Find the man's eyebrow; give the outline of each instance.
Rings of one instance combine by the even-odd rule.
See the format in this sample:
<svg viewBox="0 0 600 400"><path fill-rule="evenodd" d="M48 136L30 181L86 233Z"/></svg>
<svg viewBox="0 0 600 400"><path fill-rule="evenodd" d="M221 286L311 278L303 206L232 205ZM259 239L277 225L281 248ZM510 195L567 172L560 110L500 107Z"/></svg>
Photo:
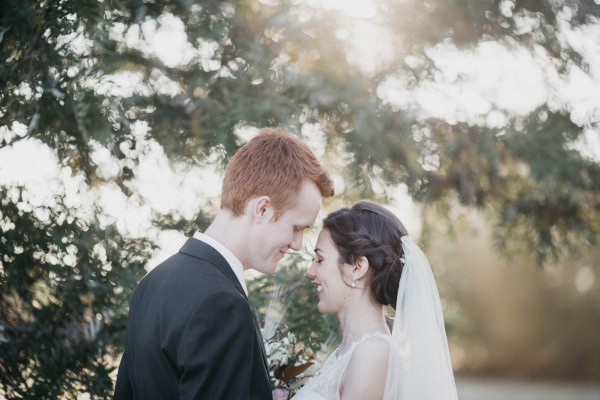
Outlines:
<svg viewBox="0 0 600 400"><path fill-rule="evenodd" d="M296 225L296 229L297 228L305 230L303 229L308 229L312 226L310 225Z"/></svg>

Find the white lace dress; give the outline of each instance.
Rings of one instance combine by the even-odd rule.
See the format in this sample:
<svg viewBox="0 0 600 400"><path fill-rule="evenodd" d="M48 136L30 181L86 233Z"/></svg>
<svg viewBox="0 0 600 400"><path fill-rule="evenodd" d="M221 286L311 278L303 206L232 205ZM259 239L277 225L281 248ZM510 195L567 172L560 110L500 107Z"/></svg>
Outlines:
<svg viewBox="0 0 600 400"><path fill-rule="evenodd" d="M379 333L368 335L353 343L347 351L343 353L339 353L339 348L335 350L325 362L319 372L304 385L301 389L291 400L340 400L340 386L346 368L356 347L360 344L374 337L379 337L384 338L389 341L391 336Z"/></svg>

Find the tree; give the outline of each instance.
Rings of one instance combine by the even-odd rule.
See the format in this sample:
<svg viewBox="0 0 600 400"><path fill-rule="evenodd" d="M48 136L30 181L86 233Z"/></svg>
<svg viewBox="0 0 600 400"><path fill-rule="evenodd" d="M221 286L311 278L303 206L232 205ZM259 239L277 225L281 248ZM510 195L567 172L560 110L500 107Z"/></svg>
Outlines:
<svg viewBox="0 0 600 400"><path fill-rule="evenodd" d="M360 197L387 199L373 190L375 181L391 187L404 183L417 201L439 205L457 202L485 210L497 225L496 234L500 249L524 241L536 251L540 262L568 247L574 250L594 242L600 228L600 176L597 161L584 157L574 145L589 130L598 130L598 120L581 120L573 108L549 99L527 115L511 113L493 102L487 112L499 111L505 122L491 125L482 120L451 120L425 114L417 107L396 104L379 93L395 79L406 94L434 81L443 68L432 53L439 44L467 52L489 41L539 54L552 62L559 77L576 68L592 76L585 53L560 35L566 29L578 29L597 24L600 8L592 1L479 1L379 2L374 15L393 47L385 61L366 71L348 54L347 28L339 10L326 10L291 1L221 1L5 0L0 6L0 150L23 140L37 139L54 150L62 166L84 176L89 188L115 184L128 196L137 196L132 182L146 140L158 142L173 161L200 164L215 159L222 166L241 143L240 128L285 125L292 133L323 140L325 163L346 183L336 202L348 203ZM0 193L2 230L0 275L2 305L2 388L9 399L41 393L44 383L56 394L88 391L103 398L111 391L103 356L118 354L119 336L127 301L149 255L151 242L125 236L109 225L77 213L57 196L55 206L47 207L43 215L13 188L4 187ZM151 44L153 35L167 28L186 36L176 60L161 56ZM155 225L189 231L209 220L206 210L189 221L175 215L155 215ZM108 149L119 170L106 177L92 156L98 147ZM97 313L107 328L86 337L81 327L98 325ZM37 339L58 333L66 339L47 342ZM83 371L94 370L98 380L83 376ZM55 385L59 376L70 378L63 386ZM106 259L93 248L102 242ZM81 279L68 278L79 267ZM120 281L121 292L109 291ZM24 349L35 349L28 357Z"/></svg>
<svg viewBox="0 0 600 400"><path fill-rule="evenodd" d="M197 163L220 148L223 163L239 146L236 126L287 125L294 133L311 124L319 124L326 137L328 150L344 148L354 159L348 181L359 190L353 196L373 195L367 184L380 169L387 185L407 184L412 195L424 202L457 197L462 203L490 207L498 222L500 239L524 226L531 244L539 249L540 261L560 248L556 243L565 239L573 246L583 238L586 242L597 234L598 165L571 148L587 128L597 127L597 121L573 123L572 111L546 103L529 115L506 115L507 123L493 129L481 124L449 122L438 118L420 118L410 109L403 109L381 99L376 92L391 77L403 77L413 89L430 80L440 68L427 52L432 46L447 41L464 50L490 40L531 50L543 49L559 72L578 67L585 71L589 59L557 34L565 25L577 27L595 23L600 8L589 1L542 2L498 1L381 3L377 14L396 46L389 60L367 74L348 58L344 41L335 37L336 29L345 29L334 11L325 11L286 1L268 3L207 1L197 5L190 2L77 2L65 0L50 2L5 2L2 22L6 63L2 68L2 123L7 126L17 121L28 127L26 137L36 137L55 148L61 159L85 170L90 180L95 178L94 164L89 157L91 139L104 143L122 163L122 171L116 179L127 193L127 181L131 176L131 163L124 162L123 148L136 149L136 138L130 133L133 122L147 121L152 138L158 141L172 158ZM179 63L162 60L147 44L152 29L167 25L177 17L191 50L188 58ZM138 88L125 95L107 89L107 77L119 76L139 80ZM569 196L553 206L545 193L553 193L559 185ZM520 165L529 172L515 174L508 172ZM543 144L548 149L542 159L536 150ZM406 62L407 56L420 60L417 66ZM424 165L426 159L437 159L437 164Z"/></svg>
<svg viewBox="0 0 600 400"><path fill-rule="evenodd" d="M405 179L415 197L426 202L450 201L483 208L496 223L496 236L498 247L505 250L519 243L536 252L540 264L570 251L593 244L598 233L599 188L600 180L598 161L584 157L573 145L581 140L586 130L598 131L598 119L578 117L574 104L561 105L561 100L551 98L526 115L512 114L493 103L490 111L498 110L507 116L506 123L491 128L485 121L449 121L438 118L426 118L413 125L411 136L417 138L420 160L436 160L424 168L418 168ZM492 40L504 46L525 49L556 65L555 73L567 76L570 71L580 69L589 73L590 59L559 32L597 24L600 7L588 1L541 2L521 1L463 2L409 3L390 3L386 13L396 41L413 45L406 51L400 51L383 76L400 76L414 87L432 80L439 69L427 46L445 42L462 49L470 49ZM406 147L396 142L398 135L382 135L376 130L366 138L352 142L363 146L377 137L380 141L378 159L360 159L383 168L389 183L400 181L391 174L398 171L395 165L408 163L393 152ZM418 58L417 64L399 60L408 55Z"/></svg>
<svg viewBox="0 0 600 400"><path fill-rule="evenodd" d="M340 339L340 332L337 320L332 314L323 318L317 311L316 306L318 302L315 287L306 276L306 270L303 266L310 262L296 254L287 261L286 265L279 267L276 273L272 275L262 275L249 282L248 288L251 295L253 304L260 316L262 321L266 321L266 314L273 313L272 319L278 329L291 332L297 337L298 341L307 345L316 353L320 350L322 345ZM305 328L311 326L310 330Z"/></svg>
<svg viewBox="0 0 600 400"><path fill-rule="evenodd" d="M33 398L77 398L77 392L87 392L106 399L112 392L112 381L109 375L113 370L119 347L122 343L128 303L137 280L141 277L152 246L146 239L134 240L122 237L113 225L105 226L94 214L82 215L81 211L68 206L62 196L56 196L54 203L33 208L27 191L14 188L2 191L0 226L3 233L0 242L0 285L2 292L0 299L0 392L6 399Z"/></svg>

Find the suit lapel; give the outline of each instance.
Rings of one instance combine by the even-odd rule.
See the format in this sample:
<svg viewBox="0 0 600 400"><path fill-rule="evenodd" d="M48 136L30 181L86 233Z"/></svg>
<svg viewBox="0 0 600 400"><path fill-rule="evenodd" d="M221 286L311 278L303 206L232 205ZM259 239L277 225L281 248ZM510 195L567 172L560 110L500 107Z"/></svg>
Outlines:
<svg viewBox="0 0 600 400"><path fill-rule="evenodd" d="M193 238L189 238L179 251L184 254L206 261L221 271L247 299L246 295L237 277L230 266L222 255L215 249L211 246L199 240Z"/></svg>
<svg viewBox="0 0 600 400"><path fill-rule="evenodd" d="M215 249L211 246L199 240L193 238L189 238L180 250L181 253L206 261L221 271L234 285L246 299L248 299L237 277L230 266L222 255ZM261 357L267 373L268 374L269 367L259 322L256 313L252 312L254 327L260 348Z"/></svg>
<svg viewBox="0 0 600 400"><path fill-rule="evenodd" d="M268 374L269 369L269 365L264 344L265 337L264 339L260 328L260 323L257 315L254 311L252 314L253 314L254 326L259 343L261 355L265 368Z"/></svg>

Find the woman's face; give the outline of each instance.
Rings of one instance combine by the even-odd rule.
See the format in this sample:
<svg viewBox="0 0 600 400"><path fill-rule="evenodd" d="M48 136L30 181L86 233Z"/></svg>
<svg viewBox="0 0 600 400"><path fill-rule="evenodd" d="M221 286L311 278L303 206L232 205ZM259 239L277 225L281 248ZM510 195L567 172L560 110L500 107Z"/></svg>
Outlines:
<svg viewBox="0 0 600 400"><path fill-rule="evenodd" d="M343 282L341 268L349 268L350 266L345 264L340 268L339 261L339 254L331 238L328 230L324 229L319 234L315 249L315 256L311 265L308 270L307 274L317 286L317 294L319 298L318 308L319 312L326 314L336 314L342 309L349 290L352 290Z"/></svg>

